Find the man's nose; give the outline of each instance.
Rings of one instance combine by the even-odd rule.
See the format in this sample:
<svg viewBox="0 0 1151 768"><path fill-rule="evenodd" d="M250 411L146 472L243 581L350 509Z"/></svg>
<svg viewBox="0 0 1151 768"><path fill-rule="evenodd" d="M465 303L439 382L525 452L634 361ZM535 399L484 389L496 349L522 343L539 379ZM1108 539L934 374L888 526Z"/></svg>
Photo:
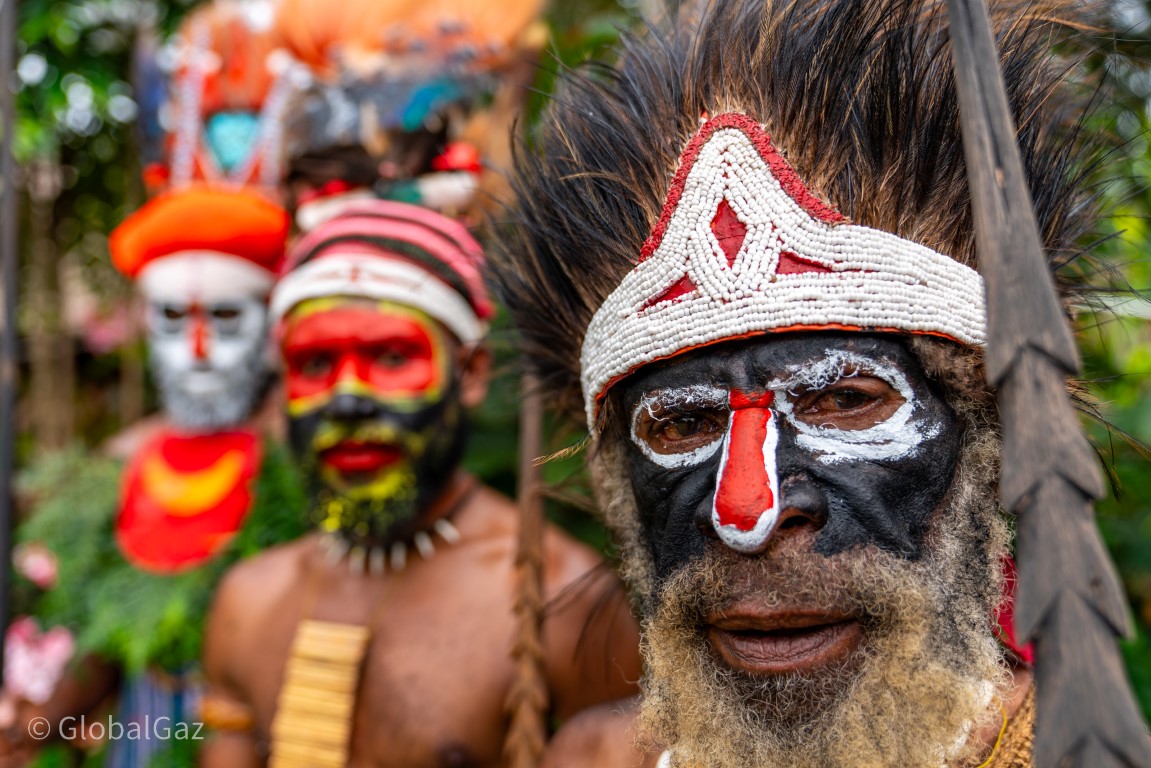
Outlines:
<svg viewBox="0 0 1151 768"><path fill-rule="evenodd" d="M191 322L189 330L193 359L198 362L202 362L208 359L209 353L209 334L206 321L203 317L197 314L193 316Z"/></svg>
<svg viewBox="0 0 1151 768"><path fill-rule="evenodd" d="M792 483L786 479L782 481L782 505L774 524L757 547L747 551L754 554L766 550L772 543L792 536L816 533L826 525L829 512L826 498L811 480L804 478L793 478ZM711 513L701 509L696 516L696 524L702 534L711 538L720 538L720 534L713 522Z"/></svg>
<svg viewBox="0 0 1151 768"><path fill-rule="evenodd" d="M816 532L822 529L828 520L828 508L826 498L812 481L807 479L798 479L790 483L784 480L783 503L779 518L769 540L795 535L804 532Z"/></svg>
<svg viewBox="0 0 1151 768"><path fill-rule="evenodd" d="M728 546L738 551L752 553L763 550L770 535L778 523L780 509L779 486L776 468L776 448L778 444L778 419L771 409L774 397L771 391L749 394L734 389L730 395L731 414L728 430L724 436L712 508L711 522L720 539Z"/></svg>
<svg viewBox="0 0 1151 768"><path fill-rule="evenodd" d="M333 397L326 408L326 416L332 420L341 421L356 421L370 419L379 415L380 407L374 400L359 395L347 393L341 393Z"/></svg>

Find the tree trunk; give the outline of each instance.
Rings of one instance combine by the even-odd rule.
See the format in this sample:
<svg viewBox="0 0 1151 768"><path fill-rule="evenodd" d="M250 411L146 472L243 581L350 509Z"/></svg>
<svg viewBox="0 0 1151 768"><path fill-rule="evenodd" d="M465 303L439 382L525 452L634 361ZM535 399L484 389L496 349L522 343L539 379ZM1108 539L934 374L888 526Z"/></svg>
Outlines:
<svg viewBox="0 0 1151 768"><path fill-rule="evenodd" d="M27 271L27 293L23 306L24 322L27 332L30 369L29 405L34 443L38 451L60 450L69 445L74 435L74 396L75 376L73 343L64 331L60 274L60 255L52 237L53 207L60 190L60 170L52 159L37 159L30 166L28 175L30 206L29 226L30 258Z"/></svg>

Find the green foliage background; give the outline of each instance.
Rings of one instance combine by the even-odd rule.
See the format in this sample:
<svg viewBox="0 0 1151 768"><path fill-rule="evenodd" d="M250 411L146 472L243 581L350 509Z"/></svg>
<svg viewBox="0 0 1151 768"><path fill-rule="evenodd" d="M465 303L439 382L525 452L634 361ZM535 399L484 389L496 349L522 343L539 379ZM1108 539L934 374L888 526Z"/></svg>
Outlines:
<svg viewBox="0 0 1151 768"><path fill-rule="evenodd" d="M128 291L108 265L105 234L142 200L137 139L133 124L134 93L130 82L131 48L139 21L151 20L170 30L195 0L21 0L18 59L27 78L19 82L15 145L19 161L27 167L46 161L61 168L62 189L53 203L51 237L54 247L79 259L89 280L110 303L121 300ZM1139 634L1126 648L1131 675L1146 712L1151 714L1151 472L1143 443L1151 443L1151 316L1148 303L1115 301L1112 310L1087 319L1082 336L1087 376L1113 427L1091 421L1089 428L1103 458L1114 467L1115 493L1099 507L1099 521L1127 586ZM1101 48L1091 65L1104 69L1116 90L1091 127L1117 135L1123 144L1101 171L1100 186L1108 216L1103 225L1111 238L1097 248L1102 255L1123 264L1122 277L1136 290L1151 292L1151 228L1148 217L1151 212L1151 144L1148 140L1148 100L1151 96L1151 22L1145 0L1123 0L1115 20L1122 33L1116 41ZM468 465L509 494L515 485L516 423L519 387L509 331L500 323L494 337L501 365L489 402L476 415ZM542 65L528 120L539 111L558 62L572 63L611 47L619 27L634 23L637 8L604 0L556 0L549 14L555 48ZM603 531L570 505L556 505L552 513L587 539L604 544ZM579 490L578 458L546 466L547 479L566 488ZM96 419L85 423L85 438L94 444L115 425ZM96 361L96 374L115 373L115 357Z"/></svg>

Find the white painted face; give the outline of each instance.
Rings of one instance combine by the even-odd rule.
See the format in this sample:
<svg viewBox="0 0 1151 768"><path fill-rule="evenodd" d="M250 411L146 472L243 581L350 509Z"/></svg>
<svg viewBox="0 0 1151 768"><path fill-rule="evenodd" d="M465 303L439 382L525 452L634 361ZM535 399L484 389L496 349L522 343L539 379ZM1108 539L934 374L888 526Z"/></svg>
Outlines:
<svg viewBox="0 0 1151 768"><path fill-rule="evenodd" d="M212 251L182 251L150 262L138 275L137 286L147 302L146 324L148 332L150 363L165 409L175 424L189 429L208 430L240 425L255 406L267 378L266 340L269 322L266 299L275 278L270 271L236 255Z"/></svg>
<svg viewBox="0 0 1151 768"><path fill-rule="evenodd" d="M204 429L231 426L243 422L253 408L266 378L266 339L268 328L267 307L261 299L248 297L201 303L169 299L149 301L147 308L147 323L150 361L165 408L175 423L184 427Z"/></svg>

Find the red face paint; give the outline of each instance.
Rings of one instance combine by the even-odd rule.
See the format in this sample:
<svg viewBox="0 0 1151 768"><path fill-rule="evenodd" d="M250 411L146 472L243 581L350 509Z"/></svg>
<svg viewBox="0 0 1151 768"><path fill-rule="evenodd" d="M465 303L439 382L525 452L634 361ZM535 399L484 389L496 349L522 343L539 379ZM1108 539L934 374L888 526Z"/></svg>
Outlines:
<svg viewBox="0 0 1151 768"><path fill-rule="evenodd" d="M770 409L774 393L767 392L750 395L733 389L730 395L731 417L730 427L724 443L714 502L713 521L720 536L728 545L741 550L757 550L767 538L777 517L777 483L775 467L775 449L778 441L775 417Z"/></svg>
<svg viewBox="0 0 1151 768"><path fill-rule="evenodd" d="M385 444L350 441L344 441L322 453L321 458L324 463L331 466L344 475L369 474L374 473L399 462L403 459L403 454L398 446Z"/></svg>
<svg viewBox="0 0 1151 768"><path fill-rule="evenodd" d="M193 305L189 312L190 321L190 329L193 358L199 361L206 360L208 356L208 323L203 310L197 305Z"/></svg>
<svg viewBox="0 0 1151 768"><path fill-rule="evenodd" d="M383 304L343 303L314 311L292 319L285 332L283 350L287 366L286 378L290 413L294 416L322 407L337 394L348 393L369 397L394 407L407 403L422 404L437 398L446 379L444 346L441 335L430 320L406 308Z"/></svg>

